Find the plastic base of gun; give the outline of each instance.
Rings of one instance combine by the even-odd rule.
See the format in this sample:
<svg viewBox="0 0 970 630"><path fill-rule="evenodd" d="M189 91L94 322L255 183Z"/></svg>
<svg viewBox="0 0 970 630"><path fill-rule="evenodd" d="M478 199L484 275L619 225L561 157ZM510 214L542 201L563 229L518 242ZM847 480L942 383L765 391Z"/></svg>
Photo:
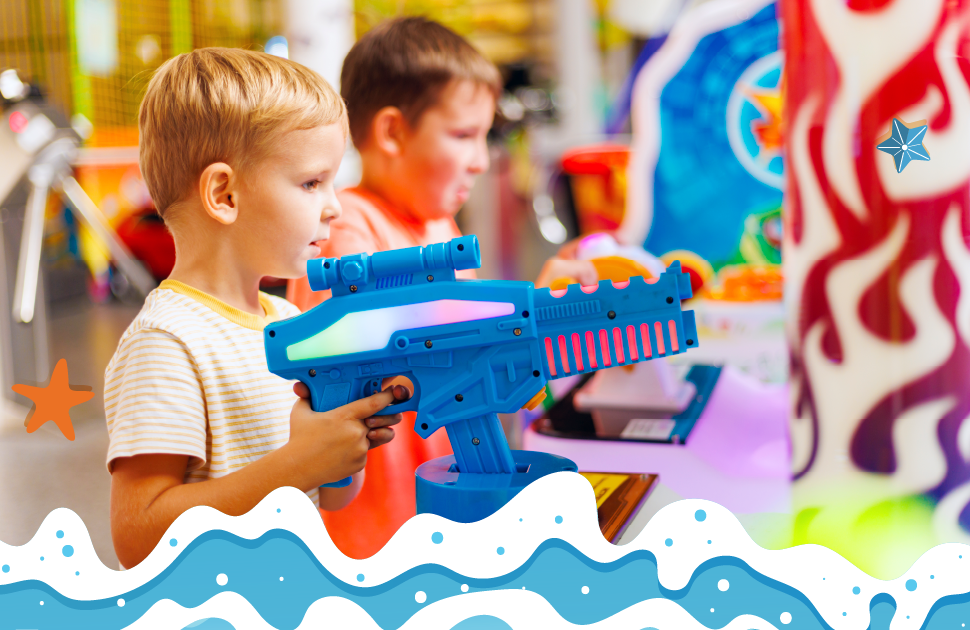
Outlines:
<svg viewBox="0 0 970 630"><path fill-rule="evenodd" d="M506 437L497 414L491 413L479 417L450 423L446 427L458 469L470 473L492 473L505 474L514 472L515 468Z"/></svg>
<svg viewBox="0 0 970 630"><path fill-rule="evenodd" d="M349 486L353 481L352 477L347 477L339 481L321 485L320 488L341 488Z"/></svg>
<svg viewBox="0 0 970 630"><path fill-rule="evenodd" d="M415 472L417 513L432 513L453 521L467 523L483 519L497 511L531 482L551 473L563 471L577 472L578 468L571 460L547 453L512 450L511 454L517 471L511 474L483 473L458 473L454 456L441 457L422 464Z"/></svg>

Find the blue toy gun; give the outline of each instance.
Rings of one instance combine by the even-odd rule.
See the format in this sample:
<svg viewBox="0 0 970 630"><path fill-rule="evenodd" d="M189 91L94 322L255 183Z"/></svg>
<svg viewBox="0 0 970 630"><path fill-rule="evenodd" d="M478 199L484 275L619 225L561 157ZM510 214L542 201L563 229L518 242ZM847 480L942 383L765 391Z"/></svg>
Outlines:
<svg viewBox="0 0 970 630"><path fill-rule="evenodd" d="M332 290L332 298L300 316L270 324L264 330L268 370L284 378L301 380L310 389L312 409L325 412L380 391L384 378L404 375L414 384L411 399L388 406L380 415L416 410L415 430L424 439L444 426L455 455L428 462L417 470L417 512L431 512L467 523L493 513L531 480L558 470L577 470L573 462L553 455L510 450L497 415L540 403L548 380L680 353L698 344L693 311L682 311L680 301L692 296L689 278L676 261L657 279L649 282L638 276L617 285L606 279L594 287L569 286L565 291L536 290L531 282L496 280L456 280L455 271L481 267L478 237L470 235L428 246L308 261L308 278L312 290ZM329 486L349 485L349 478Z"/></svg>

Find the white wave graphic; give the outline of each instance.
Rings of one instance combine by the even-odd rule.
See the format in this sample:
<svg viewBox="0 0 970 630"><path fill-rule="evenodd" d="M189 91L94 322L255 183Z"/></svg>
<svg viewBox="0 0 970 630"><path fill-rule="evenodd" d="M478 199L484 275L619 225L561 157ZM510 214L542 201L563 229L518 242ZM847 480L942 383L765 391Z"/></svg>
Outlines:
<svg viewBox="0 0 970 630"><path fill-rule="evenodd" d="M659 581L666 589L682 590L701 564L716 557L736 556L758 572L805 594L828 624L842 628L866 628L871 597L884 592L892 596L898 604L897 618L922 619L940 597L970 591L970 545L944 544L927 551L903 576L887 582L871 577L833 551L813 544L773 552L754 544L732 512L710 501L684 500L666 507L655 515L635 540L620 548L604 540L597 525L595 496L588 482L578 474L559 472L535 481L497 513L481 521L464 525L428 514L412 517L379 553L365 561L348 558L335 547L310 499L296 488L276 489L248 514L234 518L207 507L193 508L178 518L145 562L126 572L106 568L95 555L83 523L70 509L55 510L47 517L32 540L19 548L0 544L0 562L11 570L0 574L0 585L26 580L41 580L70 599L87 600L117 597L155 578L196 538L218 529L251 540L275 529L285 529L301 539L324 567L339 579L352 586L374 586L386 582L417 566L434 563L474 580L503 576L522 566L546 540L561 539L595 562L609 563L637 550L649 550L657 559ZM473 605L484 614L503 613L512 627L530 627L532 615L543 615L540 627L568 627L552 619L543 599L527 591L496 591L460 594L427 606L403 627L425 627L440 616L466 619ZM187 623L212 616L222 617L238 628L261 628L259 615L248 604L226 592L186 614ZM624 611L594 627L627 627L626 616L643 621L638 612L643 605L667 627L693 627L669 601L650 600ZM368 627L357 612L328 598L311 606L305 619L316 619L321 605L330 616L331 606L341 606L349 627ZM137 624L149 624L154 615L177 615L176 603L158 602ZM63 541L70 541L76 552L69 559L60 552ZM915 592L905 588L909 578L918 581ZM444 535L440 545L431 541L434 531ZM861 596L852 594L853 587L860 587ZM495 552L500 545L506 550L502 556ZM697 518L698 510L706 512L702 521ZM77 566L86 579L74 575ZM213 566L213 575L224 572ZM356 581L361 572L367 581Z"/></svg>

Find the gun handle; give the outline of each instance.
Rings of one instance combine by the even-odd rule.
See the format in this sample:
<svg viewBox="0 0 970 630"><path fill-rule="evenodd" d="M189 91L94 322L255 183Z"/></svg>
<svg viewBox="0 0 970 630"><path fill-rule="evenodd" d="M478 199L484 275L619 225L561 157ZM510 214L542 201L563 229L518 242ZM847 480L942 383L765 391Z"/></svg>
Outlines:
<svg viewBox="0 0 970 630"><path fill-rule="evenodd" d="M325 484L318 487L322 488L341 488L349 486L353 481L352 477L348 477L339 481Z"/></svg>

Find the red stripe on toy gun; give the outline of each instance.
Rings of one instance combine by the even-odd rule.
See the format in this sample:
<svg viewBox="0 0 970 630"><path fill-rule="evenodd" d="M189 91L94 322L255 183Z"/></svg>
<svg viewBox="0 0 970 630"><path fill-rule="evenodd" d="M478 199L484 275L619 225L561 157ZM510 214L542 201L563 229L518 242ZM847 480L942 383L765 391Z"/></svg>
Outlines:
<svg viewBox="0 0 970 630"><path fill-rule="evenodd" d="M656 356L668 355L664 334L664 324L658 320L651 323L642 323L638 326L632 325L568 333L545 337L543 341L550 375L554 377L560 376L560 371L557 367L557 359L563 375L630 363L635 363ZM669 336L670 353L678 353L680 349L676 320L670 319L665 323ZM602 366L597 357L597 348L602 359ZM582 356L585 348L586 359Z"/></svg>

